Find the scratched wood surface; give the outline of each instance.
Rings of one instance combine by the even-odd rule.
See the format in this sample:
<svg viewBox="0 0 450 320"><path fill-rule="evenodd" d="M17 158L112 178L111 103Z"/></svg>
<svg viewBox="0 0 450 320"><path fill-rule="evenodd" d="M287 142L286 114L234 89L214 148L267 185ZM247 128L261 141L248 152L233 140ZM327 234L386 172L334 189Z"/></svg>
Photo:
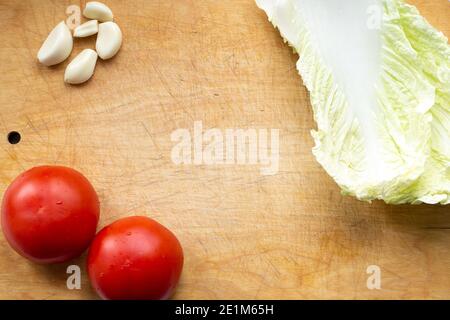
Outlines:
<svg viewBox="0 0 450 320"><path fill-rule="evenodd" d="M67 61L53 68L41 67L34 58L42 42L56 23L66 18L65 9L70 4L84 5L84 1L0 0L0 193L23 170L40 164L59 164L77 168L91 180L100 195L102 208L100 227L124 216L144 214L156 219L176 232L184 247L186 260L183 276L175 298L284 298L288 299L333 298L450 298L450 209L437 206L389 206L379 202L368 204L340 195L339 189L312 157L310 131L314 126L307 93L295 69L296 57L251 0L217 0L108 1L124 34L124 44L119 54L111 61L98 63L94 78L85 85L73 87L63 84L63 74ZM280 172L272 176L261 176L258 166L176 166L171 159L171 133L178 128L192 129L195 120L202 120L204 128L280 128ZM0 299L62 299L97 298L89 285L84 266L85 256L69 263L53 266L41 266L30 263L11 250L1 234L0 239ZM447 0L413 0L421 11L435 26L450 36L450 5ZM70 263L82 266L82 289L71 291L66 288L66 268ZM366 268L374 263L382 270L382 290L368 290ZM94 38L76 41L72 57L83 48L94 48ZM12 130L22 133L22 142L11 146L5 137Z"/></svg>

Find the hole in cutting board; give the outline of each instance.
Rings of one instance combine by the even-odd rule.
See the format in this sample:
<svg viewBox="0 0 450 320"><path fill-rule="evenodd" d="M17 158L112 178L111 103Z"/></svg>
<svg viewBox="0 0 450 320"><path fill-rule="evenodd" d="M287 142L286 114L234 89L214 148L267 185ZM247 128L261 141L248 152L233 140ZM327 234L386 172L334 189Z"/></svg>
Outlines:
<svg viewBox="0 0 450 320"><path fill-rule="evenodd" d="M21 134L19 132L13 131L9 133L7 137L9 143L14 145L19 143L21 139Z"/></svg>

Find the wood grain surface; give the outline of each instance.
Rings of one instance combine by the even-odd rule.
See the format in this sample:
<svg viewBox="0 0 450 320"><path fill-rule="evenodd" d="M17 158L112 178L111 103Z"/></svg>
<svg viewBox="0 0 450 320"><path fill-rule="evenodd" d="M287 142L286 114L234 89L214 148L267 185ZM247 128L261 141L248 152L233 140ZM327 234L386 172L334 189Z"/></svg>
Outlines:
<svg viewBox="0 0 450 320"><path fill-rule="evenodd" d="M277 299L374 298L450 298L450 208L441 206L389 206L381 202L365 203L341 195L339 189L312 156L310 131L314 126L308 95L295 68L296 58L252 0L206 0L104 1L111 7L124 34L124 44L119 54L109 62L99 61L93 80L81 86L64 85L63 74L68 61L47 69L36 62L36 54L47 33L60 21L66 19L65 9L71 4L84 5L85 1L0 0L0 194L22 170L41 164L59 164L73 167L84 173L99 191L102 209L99 228L121 217L133 215L149 215L174 230L185 248L185 266L181 282L174 299L232 299L273 298ZM202 121L205 128L280 128L280 171L274 176L262 176L259 165L176 166L171 159L171 132L181 128L192 129L195 120ZM96 299L85 273L85 256L69 263L53 266L41 266L28 262L13 251L0 235L0 299ZM411 0L431 23L450 36L450 3L446 0ZM66 266L76 263L82 267L82 290L66 289ZM366 267L378 264L382 273L382 290L367 290ZM85 48L94 48L95 41L93 37L76 41L72 57ZM11 146L5 137L12 130L22 133L22 142Z"/></svg>

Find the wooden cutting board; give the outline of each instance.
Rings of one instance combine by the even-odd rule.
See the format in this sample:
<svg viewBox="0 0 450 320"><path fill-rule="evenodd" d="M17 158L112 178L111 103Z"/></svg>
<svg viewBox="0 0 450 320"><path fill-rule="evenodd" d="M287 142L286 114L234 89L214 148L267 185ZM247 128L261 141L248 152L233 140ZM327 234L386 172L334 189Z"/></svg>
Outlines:
<svg viewBox="0 0 450 320"><path fill-rule="evenodd" d="M1 0L0 8L0 193L23 170L37 165L56 164L73 167L84 173L98 190L102 207L100 228L125 215L149 215L176 232L184 247L186 260L182 279L175 298L184 299L284 298L288 299L333 298L450 298L450 208L440 206L389 206L381 202L365 203L341 195L339 189L312 156L310 131L314 126L308 95L295 68L296 58L252 0L217 0L107 1L124 33L124 44L119 54L112 61L99 61L93 80L81 86L69 86L62 83L66 62L48 69L36 63L36 53L50 30L60 21L66 19L65 10L70 4L83 5L85 1L27 1ZM171 132L181 128L193 130L194 121L202 121L204 128L272 128L280 130L280 165L278 175L262 176L259 165L175 165L171 158ZM64 265L41 266L28 262L13 251L0 235L0 298L51 299L97 298L90 287L84 267L85 256ZM421 11L437 28L450 35L450 3L446 0L413 0ZM66 269L71 263L82 266L82 290L66 289ZM378 265L381 271L381 290L369 290L366 285L368 265ZM84 48L94 48L95 38L76 40L72 57ZM19 144L10 145L5 137L11 131L19 131L23 137Z"/></svg>

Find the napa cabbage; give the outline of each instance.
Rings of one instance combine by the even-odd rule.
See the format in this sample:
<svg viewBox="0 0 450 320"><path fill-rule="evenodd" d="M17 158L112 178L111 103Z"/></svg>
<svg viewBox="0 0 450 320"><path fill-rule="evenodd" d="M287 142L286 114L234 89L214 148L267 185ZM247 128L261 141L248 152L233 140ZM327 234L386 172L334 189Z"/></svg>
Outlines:
<svg viewBox="0 0 450 320"><path fill-rule="evenodd" d="M361 200L369 201L379 199L392 204L411 203L448 204L450 200L450 50L447 38L428 23L414 7L400 0L256 0L258 6L265 11L269 19L289 44L299 55L297 68L309 93L317 129L311 132L315 143L313 153L319 162L341 188L343 194L354 196Z"/></svg>

